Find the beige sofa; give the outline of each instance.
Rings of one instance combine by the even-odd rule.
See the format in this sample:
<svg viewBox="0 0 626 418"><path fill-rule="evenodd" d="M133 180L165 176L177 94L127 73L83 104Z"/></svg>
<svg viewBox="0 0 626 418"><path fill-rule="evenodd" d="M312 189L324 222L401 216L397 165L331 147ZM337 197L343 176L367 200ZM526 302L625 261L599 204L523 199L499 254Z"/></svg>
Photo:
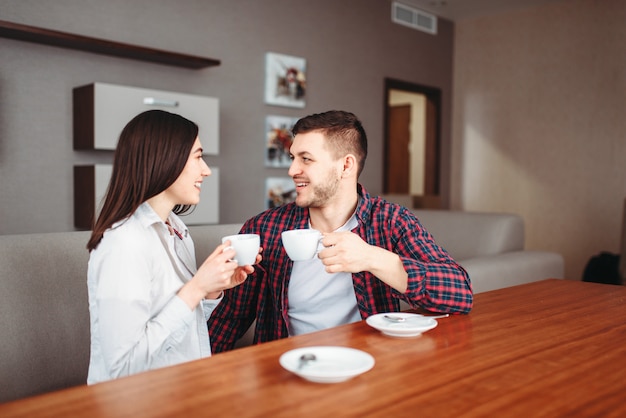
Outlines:
<svg viewBox="0 0 626 418"><path fill-rule="evenodd" d="M86 275L89 255L86 246L90 232L54 233L14 235L0 235L0 336L0 402L85 383L89 360L90 338ZM209 254L209 248L215 248L222 236L237 233L241 224L190 227L199 254Z"/></svg>
<svg viewBox="0 0 626 418"><path fill-rule="evenodd" d="M62 233L12 235L0 235L0 379L0 402L81 384L86 381L90 344L86 276L88 253L85 248L89 232L68 232ZM563 275L563 260L559 254L524 250L523 222L518 216L502 214L478 214L444 211L424 211L417 210L416 214L435 237L468 271L477 292ZM204 259L218 244L222 236L239 232L240 224L194 226L189 229L195 242L198 260ZM241 344L251 341L249 333Z"/></svg>
<svg viewBox="0 0 626 418"><path fill-rule="evenodd" d="M477 293L539 280L546 278L564 278L564 261L562 255L553 252L525 250L524 220L518 215L507 213L492 213L414 209L414 213L439 244L443 246L468 273L472 282L474 292Z"/></svg>

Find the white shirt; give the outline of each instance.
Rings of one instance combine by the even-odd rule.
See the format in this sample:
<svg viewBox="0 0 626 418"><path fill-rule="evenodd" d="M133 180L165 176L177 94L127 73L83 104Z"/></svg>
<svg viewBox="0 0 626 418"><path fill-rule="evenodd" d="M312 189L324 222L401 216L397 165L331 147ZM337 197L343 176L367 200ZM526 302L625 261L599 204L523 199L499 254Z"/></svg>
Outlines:
<svg viewBox="0 0 626 418"><path fill-rule="evenodd" d="M211 352L206 321L220 300L206 300L192 311L175 293L196 273L196 263L193 242L183 222L172 213L169 219L172 226L183 234L183 239L170 235L167 227L147 203L143 203L128 219L117 223L105 233L97 248L91 252L88 267L88 287L91 324L91 351L87 384L91 384L124 376L147 370L163 367L210 356Z"/></svg>
<svg viewBox="0 0 626 418"><path fill-rule="evenodd" d="M343 272L331 274L325 271L325 267L319 257L315 256L312 260L294 261L288 291L288 298L289 332L291 336L303 334L361 320L360 312L359 312L351 273ZM349 231L355 228L358 224L355 213L342 227L335 231ZM324 248L320 241L318 252Z"/></svg>

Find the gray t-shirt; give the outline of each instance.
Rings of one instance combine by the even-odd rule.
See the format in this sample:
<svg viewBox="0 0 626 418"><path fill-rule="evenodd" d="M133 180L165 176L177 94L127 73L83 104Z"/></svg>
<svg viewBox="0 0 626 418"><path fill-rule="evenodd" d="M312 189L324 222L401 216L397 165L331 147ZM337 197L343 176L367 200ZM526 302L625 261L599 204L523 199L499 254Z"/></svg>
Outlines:
<svg viewBox="0 0 626 418"><path fill-rule="evenodd" d="M292 272L288 292L289 335L293 336L307 333L361 320L356 300L351 273L344 272L338 273L327 273L321 260L316 255L312 260L295 261ZM349 231L355 228L358 222L355 213L351 218L341 227L334 232ZM324 248L320 241L318 252Z"/></svg>

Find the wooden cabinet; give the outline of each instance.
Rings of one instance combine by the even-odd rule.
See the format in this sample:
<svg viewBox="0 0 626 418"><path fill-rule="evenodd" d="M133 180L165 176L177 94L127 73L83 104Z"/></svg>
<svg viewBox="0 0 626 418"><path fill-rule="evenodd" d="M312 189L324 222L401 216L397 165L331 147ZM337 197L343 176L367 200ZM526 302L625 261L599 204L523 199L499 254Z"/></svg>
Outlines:
<svg viewBox="0 0 626 418"><path fill-rule="evenodd" d="M87 230L91 229L96 216L100 211L112 172L112 164L96 164L96 165L74 166L74 222L76 228ZM212 174L204 179L200 202L190 214L180 216L187 225L212 224L219 223L219 168L211 167Z"/></svg>
<svg viewBox="0 0 626 418"><path fill-rule="evenodd" d="M152 109L160 109L179 114L199 125L199 135L205 154L215 155L219 153L219 102L216 98L173 92L115 85L98 82L73 89L73 142L75 150L114 150L123 127L135 116L144 111Z"/></svg>

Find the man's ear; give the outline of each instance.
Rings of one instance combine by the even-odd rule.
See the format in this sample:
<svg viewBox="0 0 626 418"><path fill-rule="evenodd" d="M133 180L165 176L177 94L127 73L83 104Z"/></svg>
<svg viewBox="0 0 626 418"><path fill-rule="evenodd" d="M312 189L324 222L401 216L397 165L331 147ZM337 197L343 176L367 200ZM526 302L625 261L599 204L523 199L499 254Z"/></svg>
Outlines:
<svg viewBox="0 0 626 418"><path fill-rule="evenodd" d="M352 154L347 154L343 159L343 166L342 177L348 177L357 173L358 167L357 161L355 156Z"/></svg>

